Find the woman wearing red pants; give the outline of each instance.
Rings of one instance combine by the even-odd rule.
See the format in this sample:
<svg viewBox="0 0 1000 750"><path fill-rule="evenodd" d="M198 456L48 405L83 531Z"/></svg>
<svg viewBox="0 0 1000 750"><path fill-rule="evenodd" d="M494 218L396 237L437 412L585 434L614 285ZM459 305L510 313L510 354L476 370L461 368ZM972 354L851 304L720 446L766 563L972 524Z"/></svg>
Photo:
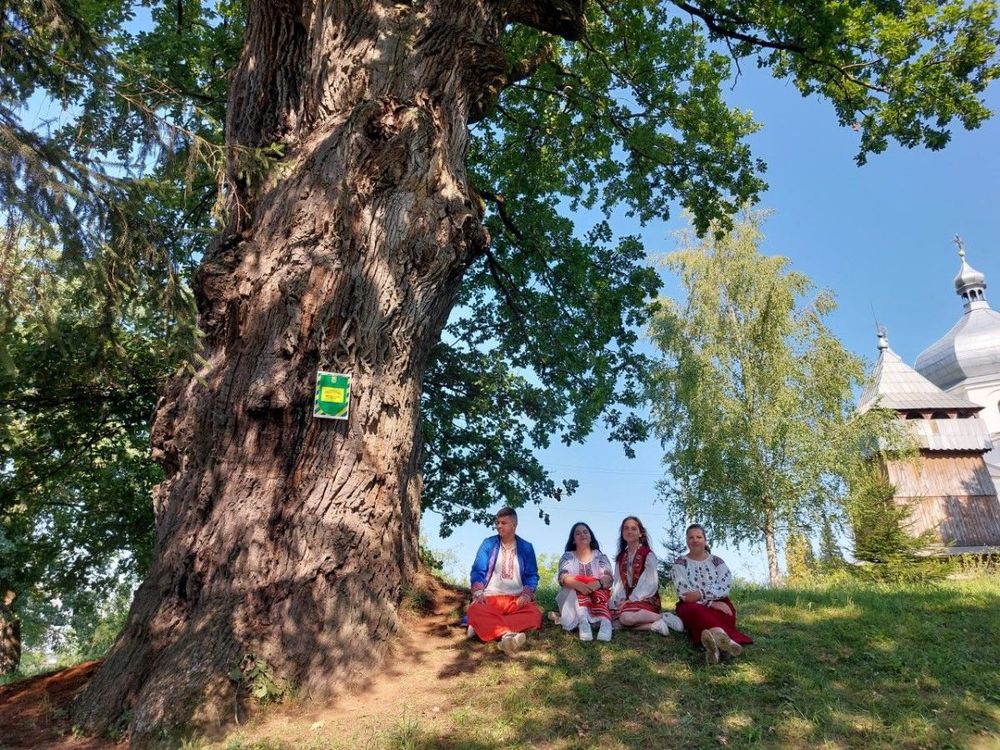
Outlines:
<svg viewBox="0 0 1000 750"><path fill-rule="evenodd" d="M736 609L729 597L732 576L724 560L710 553L703 526L693 523L686 531L688 553L677 558L672 567L672 578L679 597L676 612L684 624L694 645L702 644L706 651L706 659L709 664L718 663L720 651L736 656L742 652L742 646L754 641L736 628Z"/></svg>

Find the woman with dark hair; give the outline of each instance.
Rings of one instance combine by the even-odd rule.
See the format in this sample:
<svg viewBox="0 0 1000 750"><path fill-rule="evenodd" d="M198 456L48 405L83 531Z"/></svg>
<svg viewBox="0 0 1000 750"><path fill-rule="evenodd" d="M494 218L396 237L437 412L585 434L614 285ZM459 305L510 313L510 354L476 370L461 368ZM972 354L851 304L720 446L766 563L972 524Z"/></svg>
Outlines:
<svg viewBox="0 0 1000 750"><path fill-rule="evenodd" d="M742 652L742 645L752 644L753 640L736 628L736 609L729 597L732 579L729 569L721 558L710 553L704 528L699 524L693 524L686 529L687 554L677 558L673 565L671 574L679 599L676 610L690 636L693 645L702 644L706 651L706 659L709 664L719 663L720 651L736 656Z"/></svg>
<svg viewBox="0 0 1000 750"><path fill-rule="evenodd" d="M659 590L658 562L648 543L648 535L641 521L636 516L628 516L621 523L611 602L611 607L617 611L617 620L621 627L639 630L650 630L666 636L671 626L681 630L680 622L673 614L661 613Z"/></svg>
<svg viewBox="0 0 1000 750"><path fill-rule="evenodd" d="M566 631L578 629L581 642L593 640L592 625L599 624L597 640L610 642L612 635L611 615L608 606L612 576L612 566L606 555L600 551L599 544L588 524L579 521L572 528L558 567L557 579L561 588L555 600L559 610L559 622Z"/></svg>

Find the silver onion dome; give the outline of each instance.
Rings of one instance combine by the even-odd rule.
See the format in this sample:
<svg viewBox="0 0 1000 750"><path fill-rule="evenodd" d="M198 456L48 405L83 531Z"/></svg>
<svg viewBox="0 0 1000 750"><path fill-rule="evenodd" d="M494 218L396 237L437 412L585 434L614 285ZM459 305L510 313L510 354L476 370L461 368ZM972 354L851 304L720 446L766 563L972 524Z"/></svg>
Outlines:
<svg viewBox="0 0 1000 750"><path fill-rule="evenodd" d="M964 300L967 310L973 305L980 303L985 307L989 307L985 299L985 274L971 267L965 259L965 251L960 249L961 267L954 281L956 292Z"/></svg>
<svg viewBox="0 0 1000 750"><path fill-rule="evenodd" d="M985 275L969 265L965 258L965 252L962 248L959 253L961 260L961 267L954 281L956 292L963 300L964 314L944 336L921 353L915 361L915 370L941 388L947 390L968 379L1000 373L1000 313L991 309L985 295L986 284Z"/></svg>

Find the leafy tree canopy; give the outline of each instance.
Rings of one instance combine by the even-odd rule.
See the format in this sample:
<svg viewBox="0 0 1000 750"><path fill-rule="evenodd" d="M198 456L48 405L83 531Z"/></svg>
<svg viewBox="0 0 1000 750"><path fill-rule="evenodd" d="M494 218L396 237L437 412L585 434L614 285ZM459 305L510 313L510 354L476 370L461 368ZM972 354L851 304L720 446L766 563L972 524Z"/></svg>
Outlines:
<svg viewBox="0 0 1000 750"><path fill-rule="evenodd" d="M121 580L133 580L148 565L152 541L152 511L148 495L161 472L149 459L148 424L159 384L165 374L165 336L155 334L165 323L158 311L130 305L123 320L86 289L88 279L60 275L58 254L12 223L0 243L0 289L0 405L0 587L17 593L27 646L38 646L48 625L93 609Z"/></svg>
<svg viewBox="0 0 1000 750"><path fill-rule="evenodd" d="M973 129L989 115L981 94L997 74L995 8L993 2L653 2L618 0L531 3L505 0L504 59L495 61L495 78L471 111L473 143L467 158L493 240L486 256L469 270L455 313L425 378L424 505L443 514L445 529L473 517L488 521L488 504L538 502L573 491L573 481L556 482L531 453L553 438L579 442L600 419L625 446L646 437L647 426L634 412L649 364L634 346L659 282L637 238L615 236L608 220L618 212L643 222L684 205L698 232L726 230L728 214L760 193L764 166L750 154L745 138L757 127L749 114L726 105L724 91L741 65L758 65L831 102L840 122L859 131L859 163L891 142L941 148L955 123ZM251 182L283 158L283 143L227 154L222 147L228 74L239 55L245 12L241 3L12 0L0 9L0 151L8 167L0 173L0 197L45 250L47 269L67 285L38 303L40 318L76 321L49 329L97 343L116 325L121 342L100 356L69 353L58 344L33 350L40 371L74 370L88 384L110 377L119 393L154 390L153 380L197 351L194 311L184 283L219 218L218 207L240 182ZM34 449L44 428L40 404L21 407L22 438L4 445L4 465ZM60 473L66 486L83 487L94 464L83 453ZM124 399L110 410L103 436L121 439L108 425L130 421ZM24 368L7 368L18 374L0 397L11 404L24 389ZM90 436L101 418L95 411L69 432ZM23 333L3 346L11 357L24 357ZM593 219L583 227L569 217L580 209ZM3 333L7 338L31 323L20 319ZM134 447L142 434L133 430L126 441ZM51 122L37 116L57 109Z"/></svg>

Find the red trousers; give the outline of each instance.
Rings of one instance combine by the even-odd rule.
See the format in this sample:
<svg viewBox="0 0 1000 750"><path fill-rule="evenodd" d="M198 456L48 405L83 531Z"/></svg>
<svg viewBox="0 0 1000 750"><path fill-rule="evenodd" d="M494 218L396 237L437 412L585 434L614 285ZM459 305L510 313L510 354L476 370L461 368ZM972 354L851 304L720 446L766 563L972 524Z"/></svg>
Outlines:
<svg viewBox="0 0 1000 750"><path fill-rule="evenodd" d="M752 639L740 631L736 627L735 607L729 597L717 600L729 606L733 614L728 614L714 608L702 604L679 601L676 607L676 614L682 621L694 645L700 645L702 631L716 627L722 628L732 640L743 645L753 644Z"/></svg>
<svg viewBox="0 0 1000 750"><path fill-rule="evenodd" d="M486 642L499 639L506 633L521 632L541 628L542 615L538 606L533 600L518 606L516 596L496 595L487 597L479 602L473 602L469 607L467 613L468 622L481 640Z"/></svg>

